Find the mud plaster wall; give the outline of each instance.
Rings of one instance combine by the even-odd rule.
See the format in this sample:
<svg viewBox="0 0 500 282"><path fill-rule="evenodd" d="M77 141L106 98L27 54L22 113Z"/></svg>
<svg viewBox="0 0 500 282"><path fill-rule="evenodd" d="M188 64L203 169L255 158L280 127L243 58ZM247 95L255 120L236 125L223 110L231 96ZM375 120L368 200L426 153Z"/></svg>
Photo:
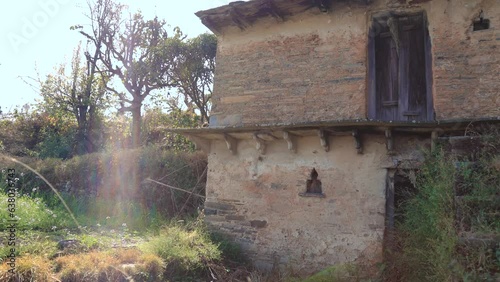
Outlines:
<svg viewBox="0 0 500 282"><path fill-rule="evenodd" d="M428 16L430 37L432 42L434 106L437 120L461 119L500 116L500 0L447 0L417 1L425 3L404 6L396 1L379 0L368 6L333 2L332 12L324 14L312 10L279 23L274 19L264 19L244 31L228 28L219 37L211 126L266 124L366 118L366 89L367 41L371 15L376 12L392 10L425 10ZM492 27L487 30L472 32L472 22L482 8Z"/></svg>
<svg viewBox="0 0 500 282"><path fill-rule="evenodd" d="M304 273L316 271L328 265L362 259L369 263L380 261L385 217L385 191L386 167L397 164L401 156L387 156L383 135L363 135L364 154L357 154L351 136L330 136L330 152L324 152L317 137L303 137L298 140L298 150L296 154L290 152L283 139L267 144L266 155L260 156L252 140L240 140L237 155L231 155L224 142L213 142L209 159L209 170L207 184L207 198L205 206L206 220L210 226L233 237L244 249L258 268L268 269L277 263ZM418 148L428 140L396 137L396 147L406 158L419 159ZM325 198L300 197L299 193L305 191L306 181L313 166L318 172Z"/></svg>

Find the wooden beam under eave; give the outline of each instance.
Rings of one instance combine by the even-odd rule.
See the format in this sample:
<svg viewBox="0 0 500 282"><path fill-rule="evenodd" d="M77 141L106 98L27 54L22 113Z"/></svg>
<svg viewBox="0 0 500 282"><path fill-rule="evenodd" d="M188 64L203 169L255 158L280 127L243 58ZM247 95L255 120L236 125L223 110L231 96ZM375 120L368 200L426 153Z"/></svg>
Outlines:
<svg viewBox="0 0 500 282"><path fill-rule="evenodd" d="M438 138L443 132L444 131L440 128L436 128L436 129L432 131L431 136L431 152L435 152L435 151L437 147L437 142Z"/></svg>
<svg viewBox="0 0 500 282"><path fill-rule="evenodd" d="M237 146L238 142L237 139L236 139L228 134L224 134L224 139L226 143L228 149L234 156L237 152Z"/></svg>
<svg viewBox="0 0 500 282"><path fill-rule="evenodd" d="M201 150L206 153L208 154L210 151L211 146L210 148L211 143L209 139L203 138L197 136L191 135L186 135L187 138L195 144L195 149L197 150Z"/></svg>
<svg viewBox="0 0 500 282"><path fill-rule="evenodd" d="M394 150L394 139L392 134L392 130L390 129L386 129L385 131L386 143L387 155L392 155L395 153Z"/></svg>
<svg viewBox="0 0 500 282"><path fill-rule="evenodd" d="M231 6L230 12L229 13L232 21L242 30L243 30L249 27L251 25L245 19L245 17L236 9L234 5L230 5L233 3L230 3L229 6Z"/></svg>
<svg viewBox="0 0 500 282"><path fill-rule="evenodd" d="M209 16L203 16L205 17L200 17L202 23L213 32L217 34L219 34L221 33L219 28L216 25L210 18Z"/></svg>
<svg viewBox="0 0 500 282"><path fill-rule="evenodd" d="M265 153L266 146L265 141L258 136L257 132L256 131L253 135L253 139L255 140L256 144L256 148L261 155L264 155Z"/></svg>
<svg viewBox="0 0 500 282"><path fill-rule="evenodd" d="M291 152L296 153L297 151L297 137L287 131L284 131L283 133L283 137L285 141L286 141L288 146L288 150L293 151Z"/></svg>
<svg viewBox="0 0 500 282"><path fill-rule="evenodd" d="M357 151L358 154L362 154L363 151L361 139L359 132L359 130L355 129L352 132L352 136L354 137L355 143L355 147Z"/></svg>
<svg viewBox="0 0 500 282"><path fill-rule="evenodd" d="M267 0L265 4L265 5L267 12L279 22L283 22L284 21L284 17L274 3L273 0Z"/></svg>
<svg viewBox="0 0 500 282"><path fill-rule="evenodd" d="M319 129L317 132L320 139L320 143L323 148L324 148L325 152L328 152L330 148L329 146L329 142L328 133L323 129Z"/></svg>
<svg viewBox="0 0 500 282"><path fill-rule="evenodd" d="M331 1L329 0L316 0L314 1L316 6L321 12L326 13L330 11L331 5Z"/></svg>

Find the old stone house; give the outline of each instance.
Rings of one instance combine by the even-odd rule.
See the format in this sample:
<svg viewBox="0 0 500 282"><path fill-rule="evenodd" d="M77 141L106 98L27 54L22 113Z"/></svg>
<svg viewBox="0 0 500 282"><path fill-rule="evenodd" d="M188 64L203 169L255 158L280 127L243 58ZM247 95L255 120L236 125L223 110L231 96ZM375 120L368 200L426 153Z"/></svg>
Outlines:
<svg viewBox="0 0 500 282"><path fill-rule="evenodd" d="M279 265L290 267L302 272L310 272L332 264L360 260L374 264L382 259L384 231L394 223L394 196L398 188L398 170L416 169L422 159L421 150L429 150L439 135L463 134L468 123L500 120L500 1L493 0L253 0L245 2L241 1L197 13L203 23L218 36L217 62L210 127L206 128L176 130L187 136L208 153L209 163L205 209L206 221L215 228L232 236L250 256L257 266L266 269Z"/></svg>

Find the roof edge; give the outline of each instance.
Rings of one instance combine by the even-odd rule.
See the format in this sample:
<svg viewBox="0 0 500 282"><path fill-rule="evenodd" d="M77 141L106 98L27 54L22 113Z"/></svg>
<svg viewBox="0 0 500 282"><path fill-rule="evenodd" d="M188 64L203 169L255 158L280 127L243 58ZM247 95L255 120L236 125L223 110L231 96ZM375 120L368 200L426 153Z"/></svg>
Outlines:
<svg viewBox="0 0 500 282"><path fill-rule="evenodd" d="M333 0L252 0L250 1L236 1L229 4L206 10L199 11L194 14L201 19L203 24L216 34L220 34L224 28L231 26L237 27L242 30L246 29L260 19L269 17L274 18L279 22L283 22L289 17L293 15L298 14L310 9L315 9L318 14L327 13L331 10ZM366 5L371 4L372 0L343 0L346 2L360 3Z"/></svg>
<svg viewBox="0 0 500 282"><path fill-rule="evenodd" d="M298 130L306 130L328 128L342 129L349 130L353 128L360 128L360 127L376 129L389 129L396 128L401 130L430 132L435 130L454 131L464 130L475 123L500 123L500 117L494 117L490 118L470 119L458 119L440 120L432 122L390 122L374 120L362 119L335 121L314 122L290 123L244 126L216 127L194 128L161 128L171 132L183 134L202 134L237 133L261 131L275 131Z"/></svg>

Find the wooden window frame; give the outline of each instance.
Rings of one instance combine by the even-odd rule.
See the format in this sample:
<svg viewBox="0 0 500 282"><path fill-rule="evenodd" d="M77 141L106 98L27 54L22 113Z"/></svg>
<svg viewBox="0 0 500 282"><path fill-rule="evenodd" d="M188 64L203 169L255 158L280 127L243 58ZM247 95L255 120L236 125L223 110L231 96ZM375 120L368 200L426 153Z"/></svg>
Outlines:
<svg viewBox="0 0 500 282"><path fill-rule="evenodd" d="M368 35L368 60L367 65L367 115L369 119L373 120L403 122L414 122L411 120L389 120L381 118L379 116L377 108L376 59L375 48L377 37L381 31L379 26L377 26L377 22L385 20L390 17L394 17L398 18L416 16L421 15L423 19L424 37L425 76L425 87L426 111L424 120L419 120L419 122L430 122L435 120L433 104L432 83L432 65L431 42L428 30L428 23L425 11L407 13L401 12L385 12L372 15ZM401 75L402 70L398 70L398 75ZM404 74L408 76L411 74Z"/></svg>

